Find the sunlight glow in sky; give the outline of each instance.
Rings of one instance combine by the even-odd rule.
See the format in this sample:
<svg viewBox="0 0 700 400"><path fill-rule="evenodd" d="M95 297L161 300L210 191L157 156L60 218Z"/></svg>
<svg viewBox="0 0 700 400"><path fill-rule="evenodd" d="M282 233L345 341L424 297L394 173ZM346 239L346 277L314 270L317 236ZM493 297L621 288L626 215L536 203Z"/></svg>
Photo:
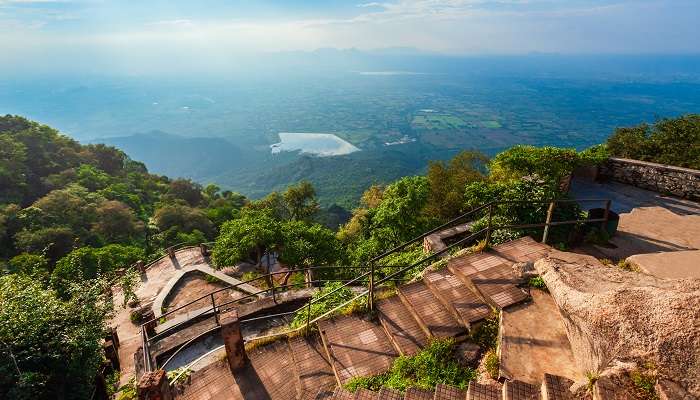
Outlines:
<svg viewBox="0 0 700 400"><path fill-rule="evenodd" d="M136 1L86 0L0 0L0 49L5 65L20 68L27 63L83 63L94 60L105 63L118 62L126 68L157 60L228 56L231 60L245 54L282 51L308 51L324 47L370 49L405 47L446 54L519 54L533 52L584 53L700 53L699 0L392 0L370 1L315 0L307 1L283 0L158 0Z"/></svg>

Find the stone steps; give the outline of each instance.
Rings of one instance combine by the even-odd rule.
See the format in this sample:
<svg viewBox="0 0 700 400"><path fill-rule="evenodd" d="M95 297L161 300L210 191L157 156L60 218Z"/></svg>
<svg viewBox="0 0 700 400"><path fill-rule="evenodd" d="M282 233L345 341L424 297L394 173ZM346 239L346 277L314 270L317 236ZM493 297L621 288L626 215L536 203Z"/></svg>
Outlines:
<svg viewBox="0 0 700 400"><path fill-rule="evenodd" d="M461 279L464 284L482 297L489 304L497 309L501 309L525 301L528 297L526 293L515 285L519 283L512 271L512 261L493 253L477 253L451 260L447 267L450 272Z"/></svg>
<svg viewBox="0 0 700 400"><path fill-rule="evenodd" d="M544 377L541 388L542 400L574 400L574 397L569 390L569 389L574 382L567 378L550 374L545 374Z"/></svg>
<svg viewBox="0 0 700 400"><path fill-rule="evenodd" d="M448 338L455 337L457 338L465 336L467 332L466 327L459 323L433 294L424 282L419 281L401 286L398 291L399 296L420 326L429 337L434 338Z"/></svg>
<svg viewBox="0 0 700 400"><path fill-rule="evenodd" d="M378 318L395 347L401 355L412 355L416 353L426 345L428 340L426 335L398 296L393 296L377 302Z"/></svg>
<svg viewBox="0 0 700 400"><path fill-rule="evenodd" d="M434 400L464 400L466 395L464 391L449 385L442 384L438 384L435 389Z"/></svg>
<svg viewBox="0 0 700 400"><path fill-rule="evenodd" d="M484 302L480 296L468 287L456 276L446 270L441 270L428 273L424 275L424 280L430 290L442 303L452 315L456 319L469 329L474 325L484 319L488 318L491 313L490 307Z"/></svg>
<svg viewBox="0 0 700 400"><path fill-rule="evenodd" d="M328 360L321 338L317 335L311 335L307 337L300 336L289 339L289 344L294 362L294 370L297 383L297 398L300 400L313 400L319 396L320 392L325 391L331 394L336 385L336 381L331 364Z"/></svg>
<svg viewBox="0 0 700 400"><path fill-rule="evenodd" d="M502 389L500 384L496 385L491 385L481 384L471 381L469 384L467 392L467 400L500 400L502 395Z"/></svg>
<svg viewBox="0 0 700 400"><path fill-rule="evenodd" d="M505 381L503 385L503 390L502 394L503 400L539 400L541 396L541 390L539 386L523 382L516 380L511 381Z"/></svg>
<svg viewBox="0 0 700 400"><path fill-rule="evenodd" d="M399 355L392 345L381 325L365 320L353 315L349 315L320 321L318 324L322 339L339 387L348 382L351 378L361 376L373 376L387 371L395 358Z"/></svg>
<svg viewBox="0 0 700 400"><path fill-rule="evenodd" d="M404 396L404 400L433 400L434 396L434 391L424 389L412 388L408 388L405 392Z"/></svg>

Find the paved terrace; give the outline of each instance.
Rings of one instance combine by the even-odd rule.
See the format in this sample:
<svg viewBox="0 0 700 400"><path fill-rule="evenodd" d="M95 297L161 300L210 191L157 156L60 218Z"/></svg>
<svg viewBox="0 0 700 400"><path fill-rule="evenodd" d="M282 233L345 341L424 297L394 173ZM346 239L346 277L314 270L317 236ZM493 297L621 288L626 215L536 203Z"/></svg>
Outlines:
<svg viewBox="0 0 700 400"><path fill-rule="evenodd" d="M178 291L187 292L188 286L177 283L183 283L183 278L193 271L197 271L210 274L231 285L241 282L236 279L222 274L212 269L207 259L202 256L199 248L184 248L176 252L174 260L167 256L163 257L148 267L145 273L141 274L141 280L135 292L142 305L152 303L159 297L157 315L161 314L160 306L167 297L177 298ZM121 370L120 384L124 384L135 375L134 354L142 344L140 326L131 322L130 316L133 309L127 306L122 308L123 294L120 288L116 286L112 288L115 306L115 314L109 325L116 328L120 343L119 352L119 358ZM202 290L207 293L220 288L222 284L208 283L202 279L199 283L205 286ZM243 287L241 291L254 290L254 287ZM171 297L166 295L173 290Z"/></svg>
<svg viewBox="0 0 700 400"><path fill-rule="evenodd" d="M698 264L700 244L700 203L662 195L658 193L615 182L605 184L574 180L570 194L575 198L612 198L612 210L621 215L617 234L611 239L612 247L594 246L588 252L600 258L608 258L614 261L622 260L634 255L633 260L644 270L652 274L667 272L671 275L658 275L664 277L686 277L691 276L700 277L700 271L693 267ZM662 253L674 252L672 264ZM678 272L668 271L668 267L681 268ZM663 263L663 267L656 264Z"/></svg>

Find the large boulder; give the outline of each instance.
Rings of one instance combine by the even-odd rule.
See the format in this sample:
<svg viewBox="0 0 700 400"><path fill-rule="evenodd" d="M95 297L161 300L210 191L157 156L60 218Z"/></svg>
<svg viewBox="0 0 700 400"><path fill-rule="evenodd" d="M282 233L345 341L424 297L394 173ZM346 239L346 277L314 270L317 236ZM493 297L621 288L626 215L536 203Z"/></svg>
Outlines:
<svg viewBox="0 0 700 400"><path fill-rule="evenodd" d="M554 251L549 256L536 262L534 267L544 280L561 312L576 361L580 370L600 374L618 362L634 362L640 365L648 365L650 361L657 369L660 377L680 384L690 394L700 397L700 308L700 280L682 279L677 280L657 278L649 275L626 271L614 266L605 266L593 257L570 253Z"/></svg>

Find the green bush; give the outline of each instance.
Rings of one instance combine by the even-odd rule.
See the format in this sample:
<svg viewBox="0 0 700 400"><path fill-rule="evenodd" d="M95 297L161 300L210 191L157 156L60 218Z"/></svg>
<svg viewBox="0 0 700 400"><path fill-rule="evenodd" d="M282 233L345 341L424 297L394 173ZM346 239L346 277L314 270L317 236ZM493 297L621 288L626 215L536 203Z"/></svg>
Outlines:
<svg viewBox="0 0 700 400"><path fill-rule="evenodd" d="M494 313L489 318L484 320L479 326L470 333L470 337L471 341L477 344L484 349L495 349L497 345L499 328L499 313Z"/></svg>
<svg viewBox="0 0 700 400"><path fill-rule="evenodd" d="M314 302L311 306L311 314L309 320L311 320L322 315L336 307L353 298L356 295L347 287L343 287L343 282L332 282L323 287L321 290L313 294L312 298ZM305 307L296 313L290 325L294 328L304 327L307 321L308 309ZM335 289L339 289L331 294Z"/></svg>
<svg viewBox="0 0 700 400"><path fill-rule="evenodd" d="M642 369L630 372L630 377L635 387L639 399L646 400L657 400L659 397L655 390L656 374L654 370L650 369Z"/></svg>
<svg viewBox="0 0 700 400"><path fill-rule="evenodd" d="M371 377L360 377L351 379L345 386L348 390L354 391L360 388L366 388L372 390L377 390L382 387L386 387L403 391L410 387L429 389L434 389L437 384L441 383L465 389L470 381L476 378L476 373L473 369L460 366L454 356L455 343L453 339L433 340L420 352L413 356L402 356L394 360L391 368L387 373Z"/></svg>
<svg viewBox="0 0 700 400"><path fill-rule="evenodd" d="M546 284L541 276L537 276L529 279L528 284L529 287L536 288L544 291L548 291Z"/></svg>
<svg viewBox="0 0 700 400"><path fill-rule="evenodd" d="M500 374L499 365L500 363L499 358L495 349L490 349L486 354L484 358L484 362L485 368L487 372L492 379L498 379Z"/></svg>

